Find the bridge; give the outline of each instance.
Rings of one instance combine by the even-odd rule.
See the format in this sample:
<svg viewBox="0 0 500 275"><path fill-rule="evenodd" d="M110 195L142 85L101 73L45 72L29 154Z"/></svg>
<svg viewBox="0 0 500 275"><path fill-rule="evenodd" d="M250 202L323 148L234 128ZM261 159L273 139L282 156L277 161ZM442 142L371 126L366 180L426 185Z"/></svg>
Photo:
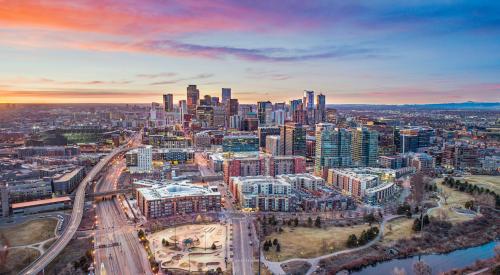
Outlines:
<svg viewBox="0 0 500 275"><path fill-rule="evenodd" d="M125 147L132 142L127 143L127 144L115 149L109 154L99 161L86 176L78 186L73 204L73 207L69 223L60 236L48 250L27 267L18 274L37 274L43 271L46 266L62 251L73 237L79 226L83 216L83 211L87 186L98 176L102 169L106 168L109 162L113 160L116 156L137 147ZM132 139L138 138L136 137Z"/></svg>
<svg viewBox="0 0 500 275"><path fill-rule="evenodd" d="M86 198L93 199L94 201L98 201L111 199L117 196L117 195L126 194L131 192L134 190L131 188L124 188L122 189L118 189L109 191L101 192L88 193L86 194Z"/></svg>

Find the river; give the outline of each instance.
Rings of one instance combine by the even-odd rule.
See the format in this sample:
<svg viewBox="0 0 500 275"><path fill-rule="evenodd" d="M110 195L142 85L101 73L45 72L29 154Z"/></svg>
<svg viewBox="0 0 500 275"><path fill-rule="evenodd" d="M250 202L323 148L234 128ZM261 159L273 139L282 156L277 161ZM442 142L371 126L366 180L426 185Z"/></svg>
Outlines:
<svg viewBox="0 0 500 275"><path fill-rule="evenodd" d="M491 258L494 256L494 247L500 243L499 241L492 241L492 242L479 246L458 250L445 254L432 254L422 255L421 259L430 266L432 270L432 274L438 274L441 272L448 271L455 268L463 268L472 264L477 260ZM410 274L414 274L413 269L413 264L418 261L419 256L413 256L413 257L402 259L395 259L379 263L374 266L368 266L358 271L351 272L350 274L364 275L383 274L391 274L395 268L404 269L408 275Z"/></svg>

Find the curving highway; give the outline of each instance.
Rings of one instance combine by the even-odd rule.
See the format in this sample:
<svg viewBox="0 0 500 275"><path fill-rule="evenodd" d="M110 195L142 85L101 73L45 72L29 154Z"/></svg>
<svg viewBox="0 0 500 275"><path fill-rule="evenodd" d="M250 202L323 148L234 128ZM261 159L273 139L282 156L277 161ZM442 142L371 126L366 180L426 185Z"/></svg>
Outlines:
<svg viewBox="0 0 500 275"><path fill-rule="evenodd" d="M85 195L86 189L89 184L114 157L133 148L134 147L127 147L133 143L129 142L127 144L115 149L109 154L99 161L86 176L79 185L77 189L75 199L74 199L72 212L69 223L62 234L50 248L36 260L20 272L20 274L37 274L43 270L66 246L73 237L77 230L80 224L82 219L85 200ZM136 135L133 139L137 139Z"/></svg>

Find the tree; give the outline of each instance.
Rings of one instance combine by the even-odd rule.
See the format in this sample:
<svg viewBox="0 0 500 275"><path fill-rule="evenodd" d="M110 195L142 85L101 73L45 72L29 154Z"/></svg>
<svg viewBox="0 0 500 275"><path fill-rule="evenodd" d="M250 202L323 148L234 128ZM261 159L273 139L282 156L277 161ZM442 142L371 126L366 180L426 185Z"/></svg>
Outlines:
<svg viewBox="0 0 500 275"><path fill-rule="evenodd" d="M276 246L276 252L280 252L281 250L279 242Z"/></svg>
<svg viewBox="0 0 500 275"><path fill-rule="evenodd" d="M421 230L421 222L420 218L416 218L414 221L412 228L413 230L417 232Z"/></svg>
<svg viewBox="0 0 500 275"><path fill-rule="evenodd" d="M442 190L441 195L444 200L446 206L447 204L447 199L450 197L450 193L445 191L443 191Z"/></svg>
<svg viewBox="0 0 500 275"><path fill-rule="evenodd" d="M431 267L423 261L417 261L413 266L413 270L416 275L431 275L432 273Z"/></svg>
<svg viewBox="0 0 500 275"><path fill-rule="evenodd" d="M315 221L315 226L319 228L321 227L321 219L318 215Z"/></svg>
<svg viewBox="0 0 500 275"><path fill-rule="evenodd" d="M376 219L373 213L365 214L363 218L365 222L369 223L370 227L372 223L376 222Z"/></svg>
<svg viewBox="0 0 500 275"><path fill-rule="evenodd" d="M297 227L299 223L299 221L297 217L294 219L294 226Z"/></svg>
<svg viewBox="0 0 500 275"><path fill-rule="evenodd" d="M215 243L212 243L211 248L212 250L216 250L217 247L216 247Z"/></svg>
<svg viewBox="0 0 500 275"><path fill-rule="evenodd" d="M311 217L309 217L307 223L310 228L312 226L312 222L313 222Z"/></svg>
<svg viewBox="0 0 500 275"><path fill-rule="evenodd" d="M277 244L278 246L279 242L277 238L274 239L272 244L276 246Z"/></svg>
<svg viewBox="0 0 500 275"><path fill-rule="evenodd" d="M358 241L356 236L355 234L351 234L351 236L350 234L347 240L347 246L351 248L354 247L356 247L358 245Z"/></svg>

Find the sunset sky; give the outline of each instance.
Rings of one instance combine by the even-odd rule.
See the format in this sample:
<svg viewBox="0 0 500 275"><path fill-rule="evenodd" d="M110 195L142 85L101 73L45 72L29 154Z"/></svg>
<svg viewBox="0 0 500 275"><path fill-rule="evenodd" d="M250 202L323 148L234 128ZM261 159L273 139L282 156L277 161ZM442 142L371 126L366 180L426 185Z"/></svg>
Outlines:
<svg viewBox="0 0 500 275"><path fill-rule="evenodd" d="M185 98L187 84L197 84L202 94L220 95L221 87L232 87L234 97L245 103L266 99L276 102L299 98L305 89L327 94L327 103L380 103L385 104L481 101L500 101L500 1L396 1L296 1L274 0L257 1L199 0L148 0L134 1L112 0L62 1L0 0L0 103L32 103L99 102L132 103L161 102L161 93L172 92L177 100Z"/></svg>

